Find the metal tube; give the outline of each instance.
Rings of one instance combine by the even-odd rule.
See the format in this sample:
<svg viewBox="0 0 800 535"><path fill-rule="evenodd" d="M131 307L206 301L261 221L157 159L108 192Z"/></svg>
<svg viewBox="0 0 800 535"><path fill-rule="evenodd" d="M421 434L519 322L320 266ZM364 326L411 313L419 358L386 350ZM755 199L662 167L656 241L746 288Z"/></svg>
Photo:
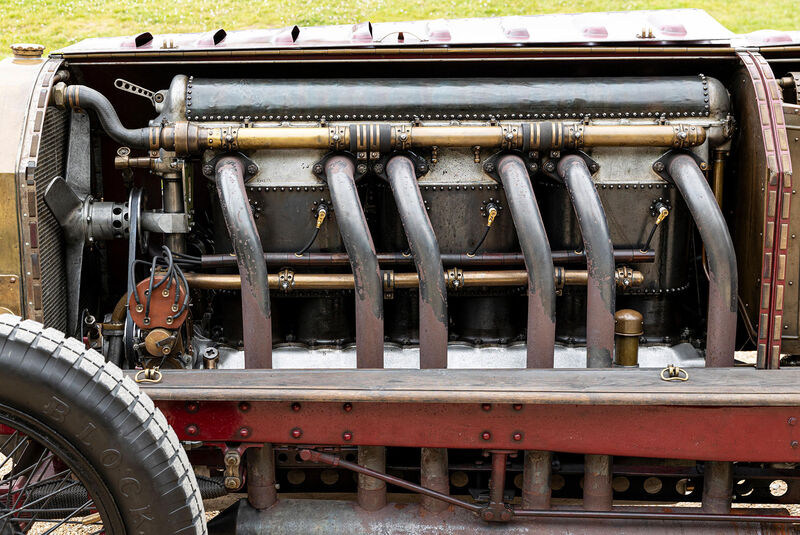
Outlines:
<svg viewBox="0 0 800 535"><path fill-rule="evenodd" d="M615 355L615 365L625 367L638 367L638 361L639 339L643 332L643 316L638 312L631 309L623 309L615 312L615 336L616 340Z"/></svg>
<svg viewBox="0 0 800 535"><path fill-rule="evenodd" d="M550 481L552 469L552 452L531 450L524 453L523 467L522 509L549 509L551 506L551 492Z"/></svg>
<svg viewBox="0 0 800 535"><path fill-rule="evenodd" d="M733 479L733 474L732 463L728 462L711 461L707 461L704 466L704 471L702 501L702 507L704 512L716 514L725 514L731 511Z"/></svg>
<svg viewBox="0 0 800 535"><path fill-rule="evenodd" d="M491 451L492 461L492 467L489 485L489 499L490 505L504 504L504 495L506 475L507 453L503 451Z"/></svg>
<svg viewBox="0 0 800 535"><path fill-rule="evenodd" d="M374 246L354 180L354 165L350 158L343 156L335 156L328 159L325 165L325 171L340 233L346 249L354 278L356 319L356 342L357 368L383 368L384 327L383 308L383 288L382 277Z"/></svg>
<svg viewBox="0 0 800 535"><path fill-rule="evenodd" d="M442 498L442 496L449 496L448 453L446 448L421 448L420 473L420 486L433 491L437 494L429 493L424 493L421 502L422 508L430 512L439 513L445 510L449 501ZM417 492L422 492L417 488Z"/></svg>
<svg viewBox="0 0 800 535"><path fill-rule="evenodd" d="M358 502L359 506L368 511L376 511L384 507L387 503L386 492L386 482L380 479L375 478L365 474L358 474ZM385 472L386 456L386 451L384 447L380 446L359 446L358 451L358 463L366 468L382 473Z"/></svg>
<svg viewBox="0 0 800 535"><path fill-rule="evenodd" d="M263 255L268 266L320 266L349 265L350 261L348 253L329 253L309 252L298 258L293 252L268 252ZM458 265L502 266L511 265L521 265L525 263L525 256L521 253L477 253L472 256L462 253L441 253L443 265L451 266ZM615 263L652 263L655 258L655 250L643 251L636 249L614 249ZM212 268L236 265L236 257L232 254L201 255L200 259L202 268ZM550 252L555 264L579 264L585 262L584 251L559 250ZM382 264L413 264L413 257L399 252L377 253L378 262Z"/></svg>
<svg viewBox="0 0 800 535"><path fill-rule="evenodd" d="M265 444L260 448L251 448L247 450L247 495L250 505L257 509L267 509L277 501L277 490L275 476L275 464L273 448L271 444Z"/></svg>
<svg viewBox="0 0 800 535"><path fill-rule="evenodd" d="M611 510L613 501L612 476L612 464L611 457L606 455L585 455L584 468L583 493L583 508L592 511L606 511Z"/></svg>
<svg viewBox="0 0 800 535"><path fill-rule="evenodd" d="M387 176L393 193L399 214L419 276L419 318L420 368L446 368L448 334L447 293L439 247L418 186L413 162L408 157L400 155L390 159L386 167Z"/></svg>
<svg viewBox="0 0 800 535"><path fill-rule="evenodd" d="M268 274L268 288L286 291L299 290L323 290L354 289L355 283L353 274L303 273L294 273L291 286L284 288L279 274ZM487 286L491 287L508 286L524 286L528 284L528 272L520 270L499 270L497 271L461 271L458 280L461 287ZM236 290L241 288L241 277L234 274L185 273L187 281L191 287L202 289L219 289ZM419 274L412 272L397 273L390 270L383 271L385 281L392 280L392 285L384 284L384 290L398 289L411 289L419 287ZM554 281L557 287L568 286L586 285L589 279L588 272L584 270L567 270L557 266L553 273ZM628 287L640 285L644 280L641 272L634 270L628 280L615 276L616 285ZM444 271L443 278L449 286L455 282L457 275Z"/></svg>
<svg viewBox="0 0 800 535"><path fill-rule="evenodd" d="M247 197L244 182L244 161L235 157L223 157L216 162L216 185L220 200L221 208L236 256L240 274L238 278L242 292L242 313L246 368L272 368L272 339L269 289L266 265L263 261L263 251L260 238Z"/></svg>
<svg viewBox="0 0 800 535"><path fill-rule="evenodd" d="M722 207L723 198L724 176L725 162L728 151L718 149L714 151L713 174L713 191L718 205Z"/></svg>
<svg viewBox="0 0 800 535"><path fill-rule="evenodd" d="M706 357L706 367L733 366L736 333L737 313L737 262L730 234L722 212L702 172L693 158L685 153L674 156L668 163L667 169L670 176L678 188L687 204L696 224L706 250L709 273L709 288Z"/></svg>
<svg viewBox="0 0 800 535"><path fill-rule="evenodd" d="M570 155L561 159L558 165L558 173L564 180L572 202L580 227L587 259L587 269L589 277L587 288L587 368L611 367L614 348L614 318L616 293L615 284L615 269L613 249L606 217L598 194L585 161L577 155Z"/></svg>
<svg viewBox="0 0 800 535"><path fill-rule="evenodd" d="M180 213L184 212L184 201L182 184L179 176L173 175L163 175L162 185L163 208L165 213ZM185 253L185 235L181 233L169 233L165 235L165 242L172 252Z"/></svg>
<svg viewBox="0 0 800 535"><path fill-rule="evenodd" d="M554 279L548 275L554 271L549 242L525 164L518 155L506 155L499 159L497 167L507 198L527 270L528 278L527 362L527 368L549 368L553 366L555 335L555 304L556 296Z"/></svg>

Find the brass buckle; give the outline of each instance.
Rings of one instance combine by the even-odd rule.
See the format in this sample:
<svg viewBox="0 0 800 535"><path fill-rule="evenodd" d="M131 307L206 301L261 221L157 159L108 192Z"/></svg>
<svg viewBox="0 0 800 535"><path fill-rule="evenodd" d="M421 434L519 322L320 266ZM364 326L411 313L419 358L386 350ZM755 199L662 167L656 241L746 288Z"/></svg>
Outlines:
<svg viewBox="0 0 800 535"><path fill-rule="evenodd" d="M661 371L660 376L662 380L667 381L688 381L689 377L688 371L684 369L674 365L670 364Z"/></svg>
<svg viewBox="0 0 800 535"><path fill-rule="evenodd" d="M163 376L158 367L153 367L140 370L137 372L134 379L136 383L157 383L162 382Z"/></svg>

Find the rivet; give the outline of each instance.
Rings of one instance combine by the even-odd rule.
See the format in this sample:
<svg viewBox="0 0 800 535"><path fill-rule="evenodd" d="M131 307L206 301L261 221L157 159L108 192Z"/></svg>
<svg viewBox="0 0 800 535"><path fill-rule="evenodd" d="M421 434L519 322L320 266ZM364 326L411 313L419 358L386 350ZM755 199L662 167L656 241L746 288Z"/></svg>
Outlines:
<svg viewBox="0 0 800 535"><path fill-rule="evenodd" d="M482 440L483 440L487 441L491 439L491 435L490 432L486 431L484 431L481 435Z"/></svg>
<svg viewBox="0 0 800 535"><path fill-rule="evenodd" d="M197 426L193 424L186 426L186 431L187 435L193 436L198 434L199 431Z"/></svg>
<svg viewBox="0 0 800 535"><path fill-rule="evenodd" d="M346 431L342 434L342 436L343 440L348 441L352 440L353 437L352 432Z"/></svg>
<svg viewBox="0 0 800 535"><path fill-rule="evenodd" d="M520 441L522 438L522 434L519 432L515 432L514 434L513 432L512 439L515 441Z"/></svg>
<svg viewBox="0 0 800 535"><path fill-rule="evenodd" d="M343 404L343 410L346 412L351 412L353 407L352 408L352 404L348 402Z"/></svg>
<svg viewBox="0 0 800 535"><path fill-rule="evenodd" d="M513 408L515 411L519 411L522 410L523 407L522 404L513 404Z"/></svg>
<svg viewBox="0 0 800 535"><path fill-rule="evenodd" d="M793 449L797 449L800 445L800 443L797 441L795 440L791 442L791 446Z"/></svg>
<svg viewBox="0 0 800 535"><path fill-rule="evenodd" d="M187 402L186 407L186 411L190 413L194 413L198 411L199 409L199 405L197 402L191 401L193 402Z"/></svg>
<svg viewBox="0 0 800 535"><path fill-rule="evenodd" d="M239 410L242 412L247 412L250 410L251 406L249 402L244 402L244 401L239 403Z"/></svg>
<svg viewBox="0 0 800 535"><path fill-rule="evenodd" d="M291 408L294 412L296 412L300 411L301 407L301 404L297 402L293 402L295 403L292 403Z"/></svg>
<svg viewBox="0 0 800 535"><path fill-rule="evenodd" d="M789 417L787 421L788 424L794 426L792 425L796 425L797 421L798 420L794 417Z"/></svg>
<svg viewBox="0 0 800 535"><path fill-rule="evenodd" d="M302 430L299 428L295 428L291 430L291 436L296 439L299 439L302 435Z"/></svg>
<svg viewBox="0 0 800 535"><path fill-rule="evenodd" d="M238 433L240 438L244 439L249 437L250 435L250 430L246 427L241 427Z"/></svg>
<svg viewBox="0 0 800 535"><path fill-rule="evenodd" d="M482 404L482 410L486 411L490 411L492 407L492 405L487 403L483 403L485 404Z"/></svg>

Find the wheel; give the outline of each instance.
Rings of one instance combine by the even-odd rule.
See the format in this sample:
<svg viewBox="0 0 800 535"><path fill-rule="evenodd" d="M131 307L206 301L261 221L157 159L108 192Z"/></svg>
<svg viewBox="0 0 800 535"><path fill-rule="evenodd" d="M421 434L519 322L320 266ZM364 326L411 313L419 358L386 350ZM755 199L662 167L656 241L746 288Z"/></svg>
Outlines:
<svg viewBox="0 0 800 535"><path fill-rule="evenodd" d="M13 535L29 531L36 523L36 533L49 533L58 525L80 524L84 533L155 535L185 535L206 534L204 510L195 475L184 451L163 415L133 381L124 377L120 369L77 341L35 322L0 314L0 535Z"/></svg>

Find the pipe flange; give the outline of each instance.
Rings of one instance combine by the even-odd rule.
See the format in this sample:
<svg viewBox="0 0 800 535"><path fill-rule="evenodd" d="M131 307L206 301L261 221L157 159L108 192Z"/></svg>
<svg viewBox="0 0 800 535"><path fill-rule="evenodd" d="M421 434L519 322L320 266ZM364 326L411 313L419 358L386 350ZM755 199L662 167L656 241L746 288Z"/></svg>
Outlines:
<svg viewBox="0 0 800 535"><path fill-rule="evenodd" d="M593 175L599 171L600 164L583 151L572 151L568 152L562 151L551 151L549 155L543 158L541 168L542 173L551 179L558 183L563 183L563 179L558 173L558 164L561 159L567 156L572 155L578 156L583 159L591 175Z"/></svg>
<svg viewBox="0 0 800 535"><path fill-rule="evenodd" d="M325 154L322 158L312 165L311 172L318 178L327 184L327 176L325 172L326 164L332 157L346 157L352 161L354 168L354 179L357 183L370 171L368 164L349 151L332 151Z"/></svg>
<svg viewBox="0 0 800 535"><path fill-rule="evenodd" d="M516 150L505 150L496 153L487 158L483 162L483 171L498 183L502 182L498 172L498 162L503 156L510 155L515 155L520 157L523 161L530 177L534 176L540 171L539 151L532 151L524 152Z"/></svg>
<svg viewBox="0 0 800 535"><path fill-rule="evenodd" d="M240 152L234 152L215 153L211 159L206 160L205 156L202 166L202 171L203 175L210 179L214 179L216 172L216 164L221 158L234 156L241 159L244 163L244 168L245 174L244 178L246 182L256 176L259 171L258 165L251 159Z"/></svg>
<svg viewBox="0 0 800 535"><path fill-rule="evenodd" d="M416 177L419 178L427 173L430 169L427 159L411 151L392 151L394 152L388 153L372 164L372 172L385 181L388 181L388 176L386 172L386 168L389 161L396 156L404 156L410 159L413 163Z"/></svg>
<svg viewBox="0 0 800 535"><path fill-rule="evenodd" d="M664 154L652 164L652 168L655 173L664 180L671 184L675 184L668 172L669 164L674 157L684 154L693 158L697 163L699 168L704 172L709 169L708 163L695 153L691 151L682 149L673 149L668 151Z"/></svg>

